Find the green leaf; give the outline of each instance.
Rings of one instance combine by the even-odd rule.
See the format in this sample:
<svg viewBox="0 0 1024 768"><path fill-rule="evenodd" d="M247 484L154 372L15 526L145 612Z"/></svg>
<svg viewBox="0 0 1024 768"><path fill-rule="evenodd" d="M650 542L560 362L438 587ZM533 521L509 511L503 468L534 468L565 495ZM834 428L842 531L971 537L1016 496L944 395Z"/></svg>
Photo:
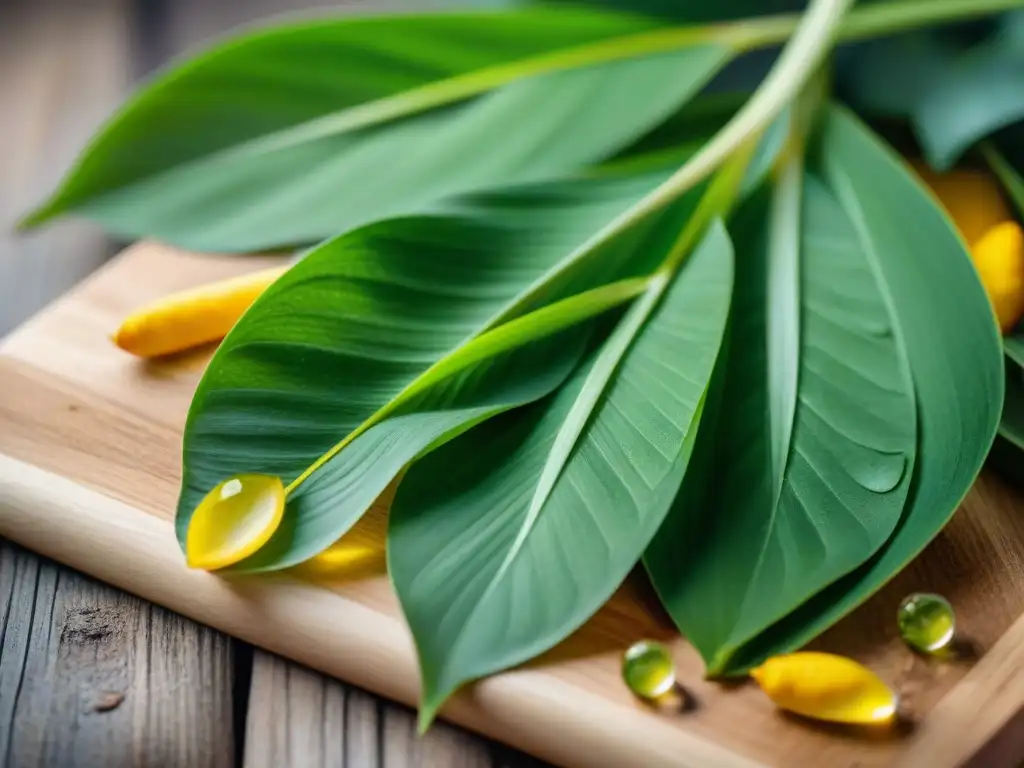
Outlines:
<svg viewBox="0 0 1024 768"><path fill-rule="evenodd" d="M623 280L571 297L512 321L477 337L427 370L392 400L305 470L289 487L285 517L268 544L231 570L249 572L276 570L302 563L330 546L355 523L409 462L484 420L547 395L566 379L583 355L588 328L578 326L638 296L648 284L644 279Z"/></svg>
<svg viewBox="0 0 1024 768"><path fill-rule="evenodd" d="M662 121L695 94L733 54L724 31L708 28L661 30L651 20L581 8L370 16L289 24L233 38L161 75L135 95L94 139L51 199L25 220L28 226L74 210L122 237L152 237L199 250L247 251L311 243L375 219L422 210L441 198L505 184L553 179L616 153Z"/></svg>
<svg viewBox="0 0 1024 768"><path fill-rule="evenodd" d="M670 285L663 277L633 306L605 347L597 351L554 396L476 428L414 464L401 483L392 506L388 542L389 570L417 645L424 687L420 721L425 728L445 699L464 682L518 664L557 644L598 609L631 570L671 503L683 475L726 320L732 281L732 249L723 227L716 223ZM602 369L608 359L616 361L611 372Z"/></svg>
<svg viewBox="0 0 1024 768"><path fill-rule="evenodd" d="M469 201L470 215L456 221L433 261L423 258L433 232L446 234L431 217L397 219L338 239L343 264L355 264L354 275L343 270L339 286L323 280L323 295L299 293L305 301L276 301L277 313L264 311L263 343L258 330L246 349L245 336L259 326L253 320L291 284L286 275L264 294L225 340L199 386L186 426L184 478L178 509L178 539L183 539L195 504L219 479L243 471L292 476L289 493L354 439L397 410L394 404L439 357L458 354L459 346L473 336L564 297L606 282L628 260L623 277L649 274L658 266L671 274L708 221L730 209L760 138L825 52L827 39L840 22L849 0L818 0L820 6L803 22L762 88L692 160L652 189L626 206L586 239L563 251L564 240L543 228L568 225L575 236L578 214L532 205L515 191L481 196L495 208L496 231L462 230L463 224L480 223ZM346 339L337 301L368 281L350 251L369 252L387 276L380 306L358 309ZM450 319L460 305L452 300L452 288L475 298L482 286L494 301L486 306L497 313L479 317L483 325L466 335L463 321L451 328L437 318ZM467 269L463 241L491 245L492 239L505 247L494 249L502 256L473 262L483 273ZM540 254L549 258L555 253L565 254L526 282L513 286ZM290 322L310 309L319 334ZM312 358L313 366L297 395L297 371ZM368 232L382 236L383 253L372 253L378 244L359 240ZM396 226L405 249L385 247ZM242 349L240 366L223 362L236 346ZM409 355L410 337L425 344L427 352ZM336 414L323 415L326 403L345 403ZM402 296L409 284L408 272L420 296ZM584 181L600 200L604 185ZM614 366L603 360L597 371L607 377ZM507 259L515 265L509 273L494 267ZM571 208L573 195L551 195ZM261 561L259 568L280 567L284 561L277 555L273 566ZM454 254L454 269L445 269L449 248ZM274 413L270 429L259 411ZM328 429L345 439L327 443ZM402 350L401 360L393 360L390 345ZM381 359L365 350L381 345ZM348 520L351 515L331 512L332 519ZM291 540L275 552L290 553ZM470 302L470 309L479 313L482 304ZM710 185L706 179L722 166ZM393 280L399 291L386 289Z"/></svg>
<svg viewBox="0 0 1024 768"><path fill-rule="evenodd" d="M1024 365L1024 336L1016 332L1003 338L1003 342L1005 353L1015 364L1019 366Z"/></svg>
<svg viewBox="0 0 1024 768"><path fill-rule="evenodd" d="M950 223L902 160L848 111L834 106L826 121L822 142L823 163L827 180L855 224L861 243L873 252L881 278L891 298L896 328L903 339L915 388L918 423L916 463L910 493L898 527L883 549L868 563L762 634L734 659L729 672L743 672L771 655L800 647L857 607L907 565L947 523L979 473L999 426L1004 394L1003 358L998 332L984 291L969 257ZM935 301L935 297L956 295L956 302Z"/></svg>
<svg viewBox="0 0 1024 768"><path fill-rule="evenodd" d="M985 137L1008 125L1024 119L1024 50L1010 50L1002 46L986 43L974 47L946 66L941 77L918 99L913 114L916 131L928 161L938 170L945 170L953 166L966 150Z"/></svg>
<svg viewBox="0 0 1024 768"><path fill-rule="evenodd" d="M290 484L285 521L269 545L238 567L239 571L283 568L312 556L343 534L408 461L431 445L485 417L544 395L566 377L584 351L578 333L539 339L631 298L644 286L631 280L605 285L616 279L647 275L657 266L667 234L660 215L650 216L625 232L593 246L594 234L657 185L662 176L550 183L453 201L448 212L384 221L350 232L309 252L256 301L220 346L196 391L185 430L183 482L176 527L182 542L195 506L213 485L239 472L274 473ZM671 207L672 216L689 216L700 188Z"/></svg>
<svg viewBox="0 0 1024 768"><path fill-rule="evenodd" d="M740 279L733 301L731 346L725 359L718 417L707 414L684 488L644 559L656 590L676 623L705 659L710 674L730 674L734 656L750 641L825 587L861 565L883 545L898 522L909 485L914 458L915 422L913 392L899 335L894 331L885 290L878 282L874 254L859 242L857 232L828 188L813 174L804 174L798 152L782 173L770 201L759 195L744 208L733 227Z"/></svg>

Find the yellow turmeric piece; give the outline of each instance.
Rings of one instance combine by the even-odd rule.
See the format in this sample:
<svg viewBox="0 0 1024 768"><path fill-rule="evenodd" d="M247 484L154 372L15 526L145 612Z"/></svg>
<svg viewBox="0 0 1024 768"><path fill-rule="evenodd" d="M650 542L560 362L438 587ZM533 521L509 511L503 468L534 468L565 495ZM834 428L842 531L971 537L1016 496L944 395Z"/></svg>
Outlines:
<svg viewBox="0 0 1024 768"><path fill-rule="evenodd" d="M1011 332L1024 314L1024 232L1016 221L1005 221L993 227L972 245L973 260L988 293L1003 333Z"/></svg>
<svg viewBox="0 0 1024 768"><path fill-rule="evenodd" d="M943 173L936 173L923 164L915 162L913 168L935 194L954 222L968 246L1003 333L1011 331L1024 315L1024 232L1016 221L1001 192L996 178L988 172L970 169L956 169Z"/></svg>
<svg viewBox="0 0 1024 768"><path fill-rule="evenodd" d="M818 652L799 652L771 658L750 673L767 695L778 707L806 717L839 723L867 725L891 722L896 717L898 701L896 694L869 669L846 657Z"/></svg>
<svg viewBox="0 0 1024 768"><path fill-rule="evenodd" d="M135 312L125 319L111 338L117 346L134 355L147 358L167 355L222 339L260 294L285 272L288 267L276 267L203 285L170 295Z"/></svg>

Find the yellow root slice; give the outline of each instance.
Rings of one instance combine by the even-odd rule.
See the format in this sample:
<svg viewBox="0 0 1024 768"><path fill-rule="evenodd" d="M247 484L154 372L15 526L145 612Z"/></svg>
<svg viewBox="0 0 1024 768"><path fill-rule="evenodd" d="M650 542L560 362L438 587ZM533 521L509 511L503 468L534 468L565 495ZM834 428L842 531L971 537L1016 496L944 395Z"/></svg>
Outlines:
<svg viewBox="0 0 1024 768"><path fill-rule="evenodd" d="M949 214L967 243L972 245L994 226L1014 218L1004 198L998 180L989 171L970 169L955 169L941 173L933 171L925 163L915 162L911 164L919 176L932 191Z"/></svg>
<svg viewBox="0 0 1024 768"><path fill-rule="evenodd" d="M147 358L168 355L222 339L259 295L286 271L288 267L276 267L237 277L206 284L170 295L135 312L125 319L111 338L118 347L136 356Z"/></svg>
<svg viewBox="0 0 1024 768"><path fill-rule="evenodd" d="M993 227L972 246L973 259L994 309L1002 332L1007 333L1015 327L1024 313L1024 232L1016 221L1007 221Z"/></svg>
<svg viewBox="0 0 1024 768"><path fill-rule="evenodd" d="M1006 202L996 178L985 170L957 169L938 174L922 163L914 162L913 168L933 192L948 213L970 249L971 255L1003 333L1011 331L1024 315L1024 233Z"/></svg>
<svg viewBox="0 0 1024 768"><path fill-rule="evenodd" d="M800 652L770 658L759 667L751 671L751 675L777 707L811 718L839 723L869 725L891 722L897 714L897 695L869 669L846 657L816 652Z"/></svg>

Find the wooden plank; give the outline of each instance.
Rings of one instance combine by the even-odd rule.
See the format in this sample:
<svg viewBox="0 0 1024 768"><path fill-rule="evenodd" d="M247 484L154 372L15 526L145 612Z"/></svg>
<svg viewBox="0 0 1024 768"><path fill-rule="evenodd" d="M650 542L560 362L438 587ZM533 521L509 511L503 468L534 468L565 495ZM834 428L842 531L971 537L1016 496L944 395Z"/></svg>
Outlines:
<svg viewBox="0 0 1024 768"><path fill-rule="evenodd" d="M238 637L394 700L414 704L418 689L414 650L406 628L389 601L369 596L379 587L376 579L336 570L333 578L314 583L296 573L267 575L256 579L231 579L186 568L170 522L161 509L141 509L117 500L108 490L96 490L10 456L6 430L0 430L0 526L9 536L62 562L69 562L105 581ZM649 768L750 768L771 763L745 758L740 751L762 742L777 754L783 748L796 755L790 765L818 752L827 741L800 736L800 725L778 720L760 696L761 713L741 691L730 695L729 707L701 709L731 723L731 728L710 732L694 717L652 711L632 697L617 678L618 638L642 631L629 601L637 598L624 594L571 643L525 667L488 678L456 695L442 710L442 718L518 746L559 765L605 768L639 765ZM9 421L3 409L8 383L21 375L0 355L0 424ZM67 392L55 398L83 411L102 406ZM126 485L137 486L145 470L123 478ZM837 757L850 757L851 745L839 746ZM27 433L46 441L46 432L31 428ZM735 743L733 733L747 734L748 743ZM105 405L112 417L117 411L113 402ZM681 666L685 658L680 647L676 657ZM864 760L863 765L880 765L878 760ZM764 715L773 721L766 731ZM614 683L607 677L616 668Z"/></svg>
<svg viewBox="0 0 1024 768"><path fill-rule="evenodd" d="M7 331L83 278L111 255L112 247L95 227L76 221L59 222L41 232L15 234L12 225L51 190L86 140L123 95L130 80L128 13L128 0L101 0L84 4L56 0L6 0L0 6L0 155L0 301L0 334Z"/></svg>
<svg viewBox="0 0 1024 768"><path fill-rule="evenodd" d="M124 766L145 765L218 768L235 764L235 748L232 725L232 642L225 636L87 578L7 542L0 542L0 764L11 766ZM133 70L130 60L131 4L126 0L79 3L57 0L18 0L0 3L0 219L0 333L8 330L102 264L115 249L96 228L79 222L59 222L36 234L11 234L9 225L50 190L86 140L124 94Z"/></svg>
<svg viewBox="0 0 1024 768"><path fill-rule="evenodd" d="M235 751L231 731L231 642L224 635L93 581L5 541L0 546L0 760L7 766L120 766L153 765L187 768L216 768L233 765Z"/></svg>
<svg viewBox="0 0 1024 768"><path fill-rule="evenodd" d="M442 766L453 768L491 768L498 765L519 768L542 765L529 758L493 745L445 723L438 723L422 737L416 734L415 715L412 710L380 699L351 686L270 653L258 651L255 655L245 742L244 768L276 768L289 765L331 768Z"/></svg>
<svg viewBox="0 0 1024 768"><path fill-rule="evenodd" d="M384 509L371 509L347 543L362 559L326 558L296 582L285 578L228 580L187 570L171 528L180 458L180 429L208 352L143 363L113 348L105 334L129 304L147 301L171 289L255 268L253 261L186 253L141 242L0 345L0 529L61 561L280 654L405 704L414 704L418 694L415 654L383 567ZM526 667L489 678L462 692L441 712L443 717L560 764L571 765L835 765L888 766L922 746L929 714L943 698L975 686L966 676L976 661L938 662L913 655L897 637L893 617L900 599L910 591L938 591L954 603L962 632L983 660L1024 610L1024 523L1021 494L986 471L956 517L923 555L861 608L814 644L819 648L849 655L872 667L899 691L918 727L868 740L779 715L755 686L724 687L702 679L703 665L696 653L667 623L647 590L633 580L567 642ZM679 676L698 705L684 714L655 713L639 705L622 684L618 666L622 650L641 636L662 638L673 648ZM980 711L1003 696L997 680L986 676L973 706ZM961 747L970 754L986 743L984 731L955 729ZM1006 710L1022 705L1011 690ZM47 471L27 472L22 461ZM956 764L935 759L930 768Z"/></svg>

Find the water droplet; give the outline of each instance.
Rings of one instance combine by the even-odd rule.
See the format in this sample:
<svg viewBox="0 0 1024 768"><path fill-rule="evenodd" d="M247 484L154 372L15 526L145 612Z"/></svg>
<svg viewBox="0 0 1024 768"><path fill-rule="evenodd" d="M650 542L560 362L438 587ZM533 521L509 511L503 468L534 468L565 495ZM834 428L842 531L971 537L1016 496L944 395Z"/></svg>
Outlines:
<svg viewBox="0 0 1024 768"><path fill-rule="evenodd" d="M815 652L799 652L770 658L759 667L751 671L751 675L774 703L781 708L806 717L845 724L864 725L883 724L892 721L897 713L898 701L896 694L869 669L851 659L831 654Z"/></svg>
<svg viewBox="0 0 1024 768"><path fill-rule="evenodd" d="M900 636L910 647L926 653L934 653L948 646L955 634L955 615L952 607L948 601L940 595L925 593L914 593L905 598L899 606L897 619Z"/></svg>
<svg viewBox="0 0 1024 768"><path fill-rule="evenodd" d="M280 524L285 506L285 493L281 478L273 476L251 474L232 477L214 487L197 506L190 522L186 538L186 555L189 566L206 570L214 570L234 564L253 554L269 540Z"/></svg>
<svg viewBox="0 0 1024 768"><path fill-rule="evenodd" d="M622 674L626 684L633 693L645 699L657 699L670 691L676 683L674 662L668 649L658 642L645 640L634 644L624 653L622 665Z"/></svg>

